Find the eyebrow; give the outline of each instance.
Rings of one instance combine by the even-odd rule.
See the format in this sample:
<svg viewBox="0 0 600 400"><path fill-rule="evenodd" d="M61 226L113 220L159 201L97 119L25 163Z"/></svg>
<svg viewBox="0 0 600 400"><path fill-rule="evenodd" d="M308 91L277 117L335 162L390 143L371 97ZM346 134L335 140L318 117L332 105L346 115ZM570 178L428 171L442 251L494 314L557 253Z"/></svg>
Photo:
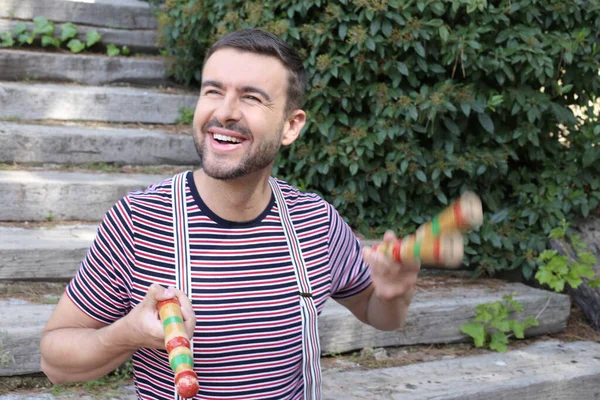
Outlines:
<svg viewBox="0 0 600 400"><path fill-rule="evenodd" d="M246 85L238 88L239 91L246 93L255 93L259 94L263 97L269 102L271 102L271 97L267 93L267 92L255 86ZM213 80L207 80L202 82L201 88L203 89L208 86L212 86L221 89L225 88L221 82Z"/></svg>

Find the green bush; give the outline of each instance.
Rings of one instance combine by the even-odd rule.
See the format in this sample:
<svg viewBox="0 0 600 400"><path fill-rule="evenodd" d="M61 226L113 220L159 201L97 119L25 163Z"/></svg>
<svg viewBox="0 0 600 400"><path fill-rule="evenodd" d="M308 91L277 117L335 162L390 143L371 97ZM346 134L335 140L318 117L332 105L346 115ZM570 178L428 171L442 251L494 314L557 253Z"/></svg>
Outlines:
<svg viewBox="0 0 600 400"><path fill-rule="evenodd" d="M481 195L486 217L482 228L468 236L465 261L481 274L519 267L528 278L536 267L536 256L547 247L547 233L562 220L585 216L597 208L600 197L600 147L600 124L588 106L600 92L600 9L598 0L497 0L441 0L267 1L260 3L235 0L168 0L159 18L174 77L190 85L198 85L204 50L225 33L242 28L259 27L279 35L301 52L310 75L310 91L305 108L309 121L302 137L281 155L275 173L301 188L318 192L334 204L353 227L371 237L389 228L406 235L468 188ZM575 117L570 106L579 107L580 117Z"/></svg>

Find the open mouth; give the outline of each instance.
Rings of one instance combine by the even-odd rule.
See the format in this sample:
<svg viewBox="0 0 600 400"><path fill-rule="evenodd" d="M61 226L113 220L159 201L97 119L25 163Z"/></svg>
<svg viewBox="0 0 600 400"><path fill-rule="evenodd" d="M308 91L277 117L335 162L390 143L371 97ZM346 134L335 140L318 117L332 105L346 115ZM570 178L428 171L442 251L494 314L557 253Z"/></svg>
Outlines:
<svg viewBox="0 0 600 400"><path fill-rule="evenodd" d="M242 143L243 140L238 138L221 134L214 133L213 135L213 139L219 143L222 144L235 144Z"/></svg>

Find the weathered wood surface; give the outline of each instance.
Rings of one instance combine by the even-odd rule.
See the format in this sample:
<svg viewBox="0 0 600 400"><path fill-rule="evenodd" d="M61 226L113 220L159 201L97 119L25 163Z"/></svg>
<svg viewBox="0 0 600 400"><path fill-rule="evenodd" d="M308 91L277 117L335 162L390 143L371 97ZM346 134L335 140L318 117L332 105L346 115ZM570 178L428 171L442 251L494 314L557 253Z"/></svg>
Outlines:
<svg viewBox="0 0 600 400"><path fill-rule="evenodd" d="M121 122L171 124L180 116L180 108L194 109L198 99L198 95L178 94L173 94L157 90L121 87L107 87L43 84L30 84L14 82L0 82L0 119L7 119L16 118L24 120L70 120L112 122Z"/></svg>
<svg viewBox="0 0 600 400"><path fill-rule="evenodd" d="M74 82L89 85L100 85L116 83L127 83L159 86L168 84L169 80L166 76L166 61L158 58L122 57L108 57L104 55L54 53L19 50L0 50L0 81L20 81L25 80L65 82Z"/></svg>
<svg viewBox="0 0 600 400"><path fill-rule="evenodd" d="M127 174L85 173L50 171L0 171L0 205L0 221L43 221L51 218L55 221L67 220L90 221L100 221L108 210L120 199L131 191L143 189L152 184L159 183L168 176L144 174Z"/></svg>
<svg viewBox="0 0 600 400"><path fill-rule="evenodd" d="M82 24L115 28L130 29L156 29L158 25L152 9L146 2L131 0L96 0L92 1L86 0L0 0L0 18L30 20L38 16L44 16L54 22L70 22L76 24Z"/></svg>
<svg viewBox="0 0 600 400"><path fill-rule="evenodd" d="M525 309L522 315L522 321L527 316L536 316L540 311L544 310L538 318L541 326L529 328L525 335L530 336L565 330L570 309L570 301L568 296L535 289L519 283L506 283L494 280L474 281L456 278L431 278L425 277L420 280L421 289L417 290L404 329L395 331L379 331L353 318L347 309L333 302L324 309L319 320L319 334L323 353L340 353L368 347L408 345L427 343L446 343L470 340L460 330L461 326L473 319L476 305L500 300L505 295L514 294L514 298L522 303Z"/></svg>
<svg viewBox="0 0 600 400"><path fill-rule="evenodd" d="M68 164L109 163L133 165L193 165L199 162L192 135L173 134L158 130L138 129L123 129L103 127L89 127L74 125L43 125L0 122L0 162L9 163L39 163Z"/></svg>
<svg viewBox="0 0 600 400"><path fill-rule="evenodd" d="M503 353L494 353L464 358L415 364L403 367L342 372L329 370L323 374L323 400L407 400L549 400L600 399L600 344L592 342L563 343L555 341L550 341Z"/></svg>
<svg viewBox="0 0 600 400"><path fill-rule="evenodd" d="M572 297L575 304L577 304L588 318L593 329L600 332L600 289L589 287L587 278L583 278L584 282L579 287L575 289L569 287L568 290ZM590 252L595 255L597 262L593 268L597 276L600 276L600 218L590 217L576 225L576 229L581 238L587 245ZM555 240L551 240L551 247L563 254L568 254L572 261L575 255L574 250L569 244L566 249L561 241Z"/></svg>
<svg viewBox="0 0 600 400"><path fill-rule="evenodd" d="M475 305L485 302L498 300L502 294L516 293L515 298L523 303L526 315L534 315L547 305L544 312L539 316L540 326L526 332L528 336L544 334L564 329L569 311L569 298L563 295L555 295L547 302L548 293L541 290L528 288L521 284L495 285L488 283L473 289L473 284L463 285L450 290L440 286L433 287L417 295L411 309L408 324L404 331L388 332L378 331L360 322L345 309L330 300L319 318L319 334L323 352L328 353L355 350L365 347L378 347L425 343L444 343L471 340L460 332L460 326L473 317ZM52 307L45 305L6 305L0 308L0 321L5 321L0 327L0 331L6 330L6 343L17 343L20 337L24 347L14 351L16 370L5 368L1 374L12 375L39 371L39 355L36 351L41 335L41 328L38 323L17 328L11 327L6 321L11 321L11 316L18 315L25 321L43 321L49 317ZM29 316L36 312L33 318ZM460 283L454 280L455 285ZM29 346L30 351L24 348Z"/></svg>
<svg viewBox="0 0 600 400"><path fill-rule="evenodd" d="M598 399L599 394L598 343L585 342L563 343L551 341L536 344L519 350L511 350L504 354L496 353L442 361L415 364L408 366L382 369L342 371L324 367L323 392L322 400L515 400L577 400ZM0 400L80 400L81 393L55 395L21 391L20 393L0 396ZM119 400L136 400L135 387L129 383L118 387Z"/></svg>
<svg viewBox="0 0 600 400"><path fill-rule="evenodd" d="M143 53L158 53L159 47L157 43L158 38L158 34L156 30L132 30L118 29L81 25L77 25L77 38L85 43L88 31L95 30L102 36L99 43L105 46L109 44L113 44L119 47L125 46L129 47L131 51ZM0 32L5 32L12 31L15 25L20 22L24 22L28 30L32 31L34 27L34 22L11 20L0 18ZM56 24L54 36L60 38L62 24ZM62 48L66 48L64 43ZM99 50L97 48L92 50Z"/></svg>
<svg viewBox="0 0 600 400"><path fill-rule="evenodd" d="M0 227L0 280L49 279L53 280L60 279L69 279L74 275L80 263L85 256L95 236L97 225L66 225L53 228L46 228L28 229L12 227Z"/></svg>
<svg viewBox="0 0 600 400"><path fill-rule="evenodd" d="M40 352L39 348L42 331L55 305L37 305L23 304L0 301L0 343L0 355L4 361L0 366L0 376L9 376L41 371L40 366Z"/></svg>

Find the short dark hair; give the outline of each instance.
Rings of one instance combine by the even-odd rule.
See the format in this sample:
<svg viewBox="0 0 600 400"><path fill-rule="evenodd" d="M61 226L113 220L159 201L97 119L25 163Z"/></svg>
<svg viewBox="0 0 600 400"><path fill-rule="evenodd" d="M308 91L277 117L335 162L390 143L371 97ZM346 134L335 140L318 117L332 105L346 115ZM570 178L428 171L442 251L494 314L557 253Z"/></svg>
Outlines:
<svg viewBox="0 0 600 400"><path fill-rule="evenodd" d="M242 51L275 57L280 60L288 71L288 79L287 98L285 110L286 114L295 109L301 109L307 85L308 76L303 64L302 60L298 54L291 46L281 39L273 34L259 29L243 29L231 33L218 40L207 52L204 59L204 65L209 57L218 50L225 48L232 48Z"/></svg>

